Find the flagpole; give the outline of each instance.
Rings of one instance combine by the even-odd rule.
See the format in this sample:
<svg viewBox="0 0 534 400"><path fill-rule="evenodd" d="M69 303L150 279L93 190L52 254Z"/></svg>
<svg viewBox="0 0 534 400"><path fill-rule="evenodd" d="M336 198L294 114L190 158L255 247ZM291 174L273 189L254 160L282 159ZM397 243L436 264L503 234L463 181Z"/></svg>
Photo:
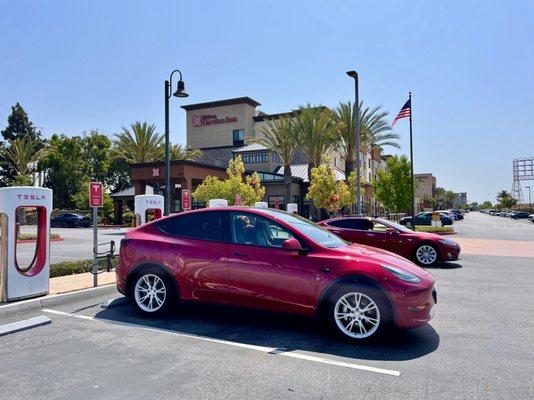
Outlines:
<svg viewBox="0 0 534 400"><path fill-rule="evenodd" d="M414 188L414 177L413 154L413 149L412 126L413 104L411 101L412 95L409 91L410 111L409 117L410 139L410 152L411 174L411 215L413 219L415 216L415 208L414 201L415 203ZM415 226L413 223L411 228L415 230Z"/></svg>

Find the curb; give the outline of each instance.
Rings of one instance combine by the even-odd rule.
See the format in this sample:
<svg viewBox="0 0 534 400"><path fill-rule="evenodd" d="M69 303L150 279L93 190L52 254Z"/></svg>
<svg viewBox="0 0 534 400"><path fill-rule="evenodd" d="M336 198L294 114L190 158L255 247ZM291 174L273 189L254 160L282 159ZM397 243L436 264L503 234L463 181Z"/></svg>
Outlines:
<svg viewBox="0 0 534 400"><path fill-rule="evenodd" d="M35 239L19 239L18 241L17 239L17 244L22 243L35 243L38 241ZM48 240L51 242L63 241L65 239L62 237L58 237L60 238L55 238Z"/></svg>
<svg viewBox="0 0 534 400"><path fill-rule="evenodd" d="M0 318L12 315L35 310L46 307L54 306L101 295L117 293L116 286L113 282L113 284L104 285L99 287L86 289L54 295L49 295L38 298L0 305Z"/></svg>

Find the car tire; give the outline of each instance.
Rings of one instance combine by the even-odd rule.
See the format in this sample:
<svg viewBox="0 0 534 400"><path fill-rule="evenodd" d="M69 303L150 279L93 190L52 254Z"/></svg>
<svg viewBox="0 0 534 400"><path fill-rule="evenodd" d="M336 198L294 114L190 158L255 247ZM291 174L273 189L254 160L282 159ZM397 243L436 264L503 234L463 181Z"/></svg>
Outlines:
<svg viewBox="0 0 534 400"><path fill-rule="evenodd" d="M437 248L433 245L428 243L422 243L417 246L414 252L414 260L419 266L427 267L436 265L439 261L439 252Z"/></svg>
<svg viewBox="0 0 534 400"><path fill-rule="evenodd" d="M171 310L175 303L176 297L176 287L169 275L157 267L145 268L134 276L131 286L131 291L130 296L137 310L143 314L148 315L152 315L163 314Z"/></svg>
<svg viewBox="0 0 534 400"><path fill-rule="evenodd" d="M408 220L407 222L406 220L405 226L410 229L413 229L413 222Z"/></svg>
<svg viewBox="0 0 534 400"><path fill-rule="evenodd" d="M330 297L328 304L326 318L330 329L337 337L347 341L360 343L373 340L381 336L390 326L392 321L390 307L386 297L383 292L379 289L369 285L355 283L353 284L344 284L334 291Z"/></svg>

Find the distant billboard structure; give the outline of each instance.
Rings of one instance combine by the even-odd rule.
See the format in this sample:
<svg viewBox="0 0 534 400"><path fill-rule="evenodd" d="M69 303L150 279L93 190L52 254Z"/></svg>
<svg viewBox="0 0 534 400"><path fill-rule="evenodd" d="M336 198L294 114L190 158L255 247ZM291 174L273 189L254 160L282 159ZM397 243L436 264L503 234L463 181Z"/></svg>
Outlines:
<svg viewBox="0 0 534 400"><path fill-rule="evenodd" d="M523 204L523 197L521 185L521 181L525 181L534 180L534 157L527 157L525 158L518 158L513 160L513 181L511 193L514 198L516 198L519 204Z"/></svg>

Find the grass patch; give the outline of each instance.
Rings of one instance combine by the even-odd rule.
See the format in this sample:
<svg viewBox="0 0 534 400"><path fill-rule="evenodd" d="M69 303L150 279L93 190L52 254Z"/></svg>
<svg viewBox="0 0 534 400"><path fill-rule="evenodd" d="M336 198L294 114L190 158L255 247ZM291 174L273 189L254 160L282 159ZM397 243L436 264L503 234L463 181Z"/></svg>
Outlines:
<svg viewBox="0 0 534 400"><path fill-rule="evenodd" d="M93 263L93 259L88 259L86 260L66 261L50 265L50 276L51 278L71 275L89 272ZM102 258L99 262L99 270L103 270L106 269L106 260ZM118 259L114 258L112 261L112 267L115 268L117 264Z"/></svg>
<svg viewBox="0 0 534 400"><path fill-rule="evenodd" d="M436 227L428 226L416 226L415 230L420 232L439 233L453 233L455 229L451 226Z"/></svg>
<svg viewBox="0 0 534 400"><path fill-rule="evenodd" d="M37 234L35 233L19 233L18 238L18 240L37 240ZM58 239L62 237L58 234L56 233L50 233L50 239Z"/></svg>

